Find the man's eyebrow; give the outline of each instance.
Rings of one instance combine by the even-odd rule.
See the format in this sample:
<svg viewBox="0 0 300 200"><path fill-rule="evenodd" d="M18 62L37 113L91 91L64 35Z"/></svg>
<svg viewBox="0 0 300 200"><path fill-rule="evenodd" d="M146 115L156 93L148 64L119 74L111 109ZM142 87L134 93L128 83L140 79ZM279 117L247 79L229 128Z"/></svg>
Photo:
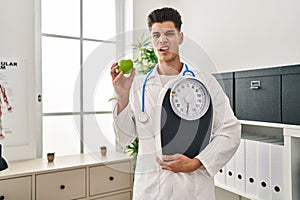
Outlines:
<svg viewBox="0 0 300 200"><path fill-rule="evenodd" d="M175 30L169 30L167 31L165 32L167 33L175 33Z"/></svg>
<svg viewBox="0 0 300 200"><path fill-rule="evenodd" d="M150 34L160 34L160 32L156 31L155 31Z"/></svg>
<svg viewBox="0 0 300 200"><path fill-rule="evenodd" d="M173 30L168 30L164 33L175 33L177 31ZM155 31L150 34L161 34L161 32L157 31Z"/></svg>

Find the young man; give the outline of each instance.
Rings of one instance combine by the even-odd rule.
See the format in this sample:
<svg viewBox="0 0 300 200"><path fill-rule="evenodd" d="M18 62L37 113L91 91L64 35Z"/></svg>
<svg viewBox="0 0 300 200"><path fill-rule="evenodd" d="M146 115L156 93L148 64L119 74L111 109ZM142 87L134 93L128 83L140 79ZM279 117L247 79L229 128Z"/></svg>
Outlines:
<svg viewBox="0 0 300 200"><path fill-rule="evenodd" d="M167 155L160 156L162 152L158 152L156 137L160 132L155 125L155 121L157 110L161 108L157 104L158 97L165 84L183 74L186 66L180 61L179 48L183 41L183 34L180 29L182 23L180 14L174 9L170 8L161 8L150 13L148 17L148 26L151 33L152 43L159 61L151 73L145 79L145 76L139 76L135 78L135 70L126 78L122 72L117 72L118 64L114 63L111 68L112 83L118 96L118 101L114 110L114 126L118 139L123 146L129 144L137 137L139 138L139 150L135 174L134 185L133 199L140 200L156 200L189 199L214 200L214 176L231 158L239 145L240 139L240 124L234 115L230 107L228 99L216 81L212 76L200 73L195 67L188 66L195 73L195 77L203 83L209 92L213 109L212 127L209 144L193 159L181 154ZM147 112L148 117L143 116Z"/></svg>

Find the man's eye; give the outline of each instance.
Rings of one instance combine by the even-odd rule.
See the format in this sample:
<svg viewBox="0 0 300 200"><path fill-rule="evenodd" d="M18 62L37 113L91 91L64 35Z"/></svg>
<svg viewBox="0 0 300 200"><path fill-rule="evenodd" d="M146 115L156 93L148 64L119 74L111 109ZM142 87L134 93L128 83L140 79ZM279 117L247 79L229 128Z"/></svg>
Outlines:
<svg viewBox="0 0 300 200"><path fill-rule="evenodd" d="M152 34L152 37L155 38L159 38L159 34Z"/></svg>
<svg viewBox="0 0 300 200"><path fill-rule="evenodd" d="M168 36L172 36L176 33L172 32L168 32L164 35Z"/></svg>

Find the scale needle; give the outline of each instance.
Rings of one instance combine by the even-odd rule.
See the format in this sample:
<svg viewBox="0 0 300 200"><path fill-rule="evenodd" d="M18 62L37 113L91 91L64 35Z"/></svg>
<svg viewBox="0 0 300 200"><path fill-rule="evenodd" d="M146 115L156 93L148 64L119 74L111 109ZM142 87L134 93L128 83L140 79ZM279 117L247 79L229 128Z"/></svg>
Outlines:
<svg viewBox="0 0 300 200"><path fill-rule="evenodd" d="M189 112L189 103L187 103L187 108L186 113L188 116Z"/></svg>

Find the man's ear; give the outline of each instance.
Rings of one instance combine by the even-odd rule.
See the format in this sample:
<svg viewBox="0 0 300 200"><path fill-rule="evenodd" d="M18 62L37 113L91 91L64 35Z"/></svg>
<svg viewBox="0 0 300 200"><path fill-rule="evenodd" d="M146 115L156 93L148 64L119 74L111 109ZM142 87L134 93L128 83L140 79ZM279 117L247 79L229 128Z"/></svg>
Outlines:
<svg viewBox="0 0 300 200"><path fill-rule="evenodd" d="M179 42L180 46L183 42L184 36L182 32L180 32L179 35L179 40L180 40Z"/></svg>

